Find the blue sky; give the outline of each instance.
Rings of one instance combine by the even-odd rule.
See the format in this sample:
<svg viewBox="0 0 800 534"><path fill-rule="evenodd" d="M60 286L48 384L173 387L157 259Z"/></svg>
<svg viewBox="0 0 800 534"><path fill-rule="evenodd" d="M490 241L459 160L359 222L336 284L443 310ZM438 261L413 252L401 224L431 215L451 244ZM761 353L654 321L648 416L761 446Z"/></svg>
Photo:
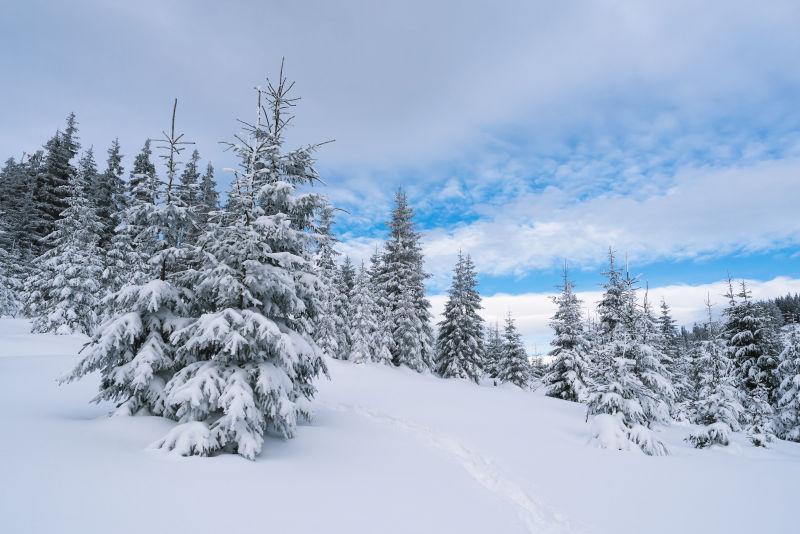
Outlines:
<svg viewBox="0 0 800 534"><path fill-rule="evenodd" d="M36 149L73 109L80 119L82 143L103 151L113 137L119 135L129 162L146 137L158 135L167 122L171 98L179 97L179 126L219 168L233 164L217 143L236 133L236 118L248 119L253 109L253 87L275 72L283 56L302 100L288 142L298 144L336 138L319 152L319 164L332 202L348 211L338 221L343 251L363 258L383 236L393 193L400 186L409 193L424 235L432 296L444 292L457 250L469 251L477 262L488 311L503 303L520 317L529 343L544 341L542 295L558 283L558 266L566 259L581 290L596 290L608 246L629 257L630 268L654 288L687 287L682 321L696 318L706 287L730 275L750 279L764 294L796 290L800 272L800 78L800 4L791 1L755 2L419 2L183 2L33 1L8 3L0 20L0 57L4 80L0 87L0 154L6 156ZM491 299L498 294L518 295L516 300Z"/></svg>

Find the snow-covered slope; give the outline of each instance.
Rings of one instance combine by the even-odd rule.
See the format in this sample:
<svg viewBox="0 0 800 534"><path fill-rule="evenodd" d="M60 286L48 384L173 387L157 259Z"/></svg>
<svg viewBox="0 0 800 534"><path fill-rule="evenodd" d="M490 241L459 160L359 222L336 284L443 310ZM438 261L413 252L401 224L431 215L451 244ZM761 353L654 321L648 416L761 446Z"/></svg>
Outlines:
<svg viewBox="0 0 800 534"><path fill-rule="evenodd" d="M673 426L662 433L673 455L662 457L597 449L587 444L589 433L581 406L510 387L483 387L382 366L329 362L331 381L321 380L314 422L301 427L295 440L267 439L262 454L254 463L229 454L211 458L183 458L147 450L149 444L165 434L173 423L154 417L104 417L112 406L88 404L98 385L92 380L60 387L54 381L74 364L82 338L27 334L25 321L0 319L0 532L19 533L264 533L526 533L530 532L673 533L796 532L796 494L800 478L800 445L780 441L770 450L753 449L740 436L726 449L696 451L681 443L689 427Z"/></svg>

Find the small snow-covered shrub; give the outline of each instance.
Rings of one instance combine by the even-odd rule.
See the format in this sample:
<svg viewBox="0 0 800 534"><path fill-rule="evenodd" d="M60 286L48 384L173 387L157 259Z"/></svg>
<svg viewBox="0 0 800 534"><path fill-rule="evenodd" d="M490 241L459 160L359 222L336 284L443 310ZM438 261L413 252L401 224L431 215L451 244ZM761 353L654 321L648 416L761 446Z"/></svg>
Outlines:
<svg viewBox="0 0 800 534"><path fill-rule="evenodd" d="M727 423L721 422L717 422L695 430L685 439L696 448L706 448L715 445L727 446L730 441L731 428Z"/></svg>

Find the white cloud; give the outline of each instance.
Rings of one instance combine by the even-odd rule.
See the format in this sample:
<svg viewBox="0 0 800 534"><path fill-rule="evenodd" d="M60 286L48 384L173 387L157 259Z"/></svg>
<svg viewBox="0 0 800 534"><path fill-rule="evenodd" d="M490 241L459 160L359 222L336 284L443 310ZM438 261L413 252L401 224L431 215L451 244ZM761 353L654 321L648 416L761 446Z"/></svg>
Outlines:
<svg viewBox="0 0 800 534"><path fill-rule="evenodd" d="M717 257L735 252L755 252L800 243L800 218L794 216L800 196L800 158L780 161L767 161L722 169L688 168L680 171L667 189L647 195L603 195L581 200L556 187L549 187L539 192L522 193L505 204L492 206L481 220L451 229L441 228L426 232L425 251L428 270L435 274L437 287L443 287L459 249L471 253L480 272L496 275L521 274L534 269L551 267L564 258L578 267L594 266L604 261L609 246L627 255L639 265L663 260Z"/></svg>
<svg viewBox="0 0 800 534"><path fill-rule="evenodd" d="M529 351L536 349L541 352L549 350L549 341L552 335L548 323L555 310L552 300L553 293L525 293L516 295L506 294L498 294L484 297L482 316L486 321L493 323L499 320L501 327L507 312L512 313L525 340ZM674 317L679 324L688 326L696 322L703 321L706 315L705 300L709 295L716 314L720 314L726 303L723 296L727 290L727 282L720 281L712 283L697 285L669 285L650 289L649 297L656 306L663 297L670 306ZM800 279L780 276L767 281L751 280L746 281L755 299L772 298L790 293L800 292ZM578 292L588 313L594 313L594 304L601 298L601 291ZM436 295L430 298L434 314L438 323L446 300L446 295Z"/></svg>

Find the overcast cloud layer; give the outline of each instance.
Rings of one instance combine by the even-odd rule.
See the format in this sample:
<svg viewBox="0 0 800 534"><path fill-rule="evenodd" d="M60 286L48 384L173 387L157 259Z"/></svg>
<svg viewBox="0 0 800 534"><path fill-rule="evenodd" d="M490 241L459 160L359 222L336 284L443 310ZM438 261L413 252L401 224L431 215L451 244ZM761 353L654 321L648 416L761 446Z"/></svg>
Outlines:
<svg viewBox="0 0 800 534"><path fill-rule="evenodd" d="M74 109L80 121L82 143L100 151L119 135L129 164L145 137L158 135L167 122L171 98L179 97L178 126L219 169L233 163L217 142L235 134L238 118L248 119L253 111L253 86L274 75L282 57L302 99L288 141L302 144L336 138L319 152L319 163L330 197L339 208L340 249L358 259L367 257L386 234L384 224L397 186L408 191L423 233L431 290L443 293L458 249L471 253L482 275L506 281L504 290L527 298L531 291L516 281L551 268L565 259L578 269L598 270L611 246L641 267L656 268L677 261L718 261L721 271L730 258L787 249L789 260L762 265L759 272L799 279L800 223L796 206L800 193L800 4L792 0L764 2L478 1L403 2L341 1L57 1L6 2L0 22L0 58L8 83L0 84L0 156L36 149Z"/></svg>

